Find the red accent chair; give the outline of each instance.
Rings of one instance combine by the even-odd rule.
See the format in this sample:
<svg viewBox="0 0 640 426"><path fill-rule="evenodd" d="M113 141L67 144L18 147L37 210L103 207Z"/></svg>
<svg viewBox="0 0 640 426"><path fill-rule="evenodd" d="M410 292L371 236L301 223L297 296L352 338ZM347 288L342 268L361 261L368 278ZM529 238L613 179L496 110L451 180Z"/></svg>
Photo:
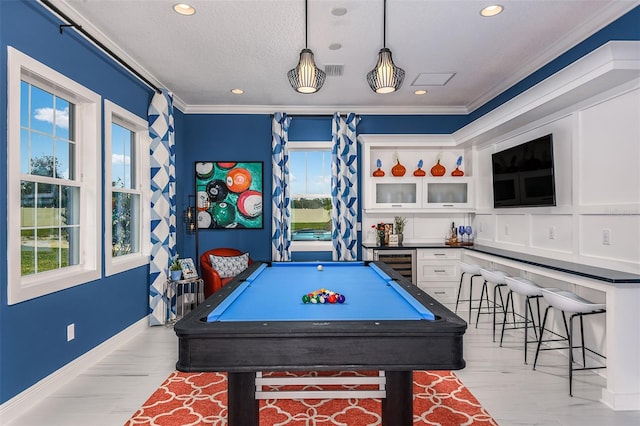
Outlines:
<svg viewBox="0 0 640 426"><path fill-rule="evenodd" d="M212 267L209 255L222 256L238 256L245 253L241 251L233 248L215 248L217 249L212 249L205 252L200 256L200 263L201 275L204 282L204 294L205 298L210 296L232 280L234 277L221 278L216 270ZM248 262L249 265L253 263L252 259L249 257Z"/></svg>

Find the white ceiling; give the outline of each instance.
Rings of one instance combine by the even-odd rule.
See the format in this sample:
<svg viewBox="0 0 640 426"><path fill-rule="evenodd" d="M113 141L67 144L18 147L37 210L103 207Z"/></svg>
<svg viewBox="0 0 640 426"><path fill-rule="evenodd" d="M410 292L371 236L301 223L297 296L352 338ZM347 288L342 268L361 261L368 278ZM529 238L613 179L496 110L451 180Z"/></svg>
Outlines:
<svg viewBox="0 0 640 426"><path fill-rule="evenodd" d="M504 8L503 14L489 18L480 17L479 11L492 0L387 0L387 46L391 49L395 63L406 71L404 86L393 94L376 94L368 86L365 76L374 66L383 43L383 0L309 0L308 47L314 51L316 63L322 70L327 65L344 65L343 76L328 76L323 88L316 94L306 95L295 92L288 83L286 72L295 66L305 41L304 0L190 0L197 12L192 16L179 16L171 7L180 0L51 0L51 2L159 87L165 87L173 92L176 106L185 112L249 112L331 113L335 111L391 114L468 113L638 5L637 0L497 0ZM421 73L456 73L444 86L412 86ZM330 12L337 7L347 8L345 16L335 16ZM417 96L412 93L419 88L428 90L427 95ZM244 89L242 96L229 93L234 88ZM332 51L328 46L340 42L342 49Z"/></svg>

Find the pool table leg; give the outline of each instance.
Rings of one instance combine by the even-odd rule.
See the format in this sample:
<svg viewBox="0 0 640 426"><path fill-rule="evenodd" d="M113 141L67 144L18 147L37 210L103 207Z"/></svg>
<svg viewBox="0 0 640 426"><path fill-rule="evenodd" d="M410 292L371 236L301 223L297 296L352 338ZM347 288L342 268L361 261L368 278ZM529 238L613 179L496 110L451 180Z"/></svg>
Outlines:
<svg viewBox="0 0 640 426"><path fill-rule="evenodd" d="M382 399L382 422L383 426L413 425L413 371L385 371L386 381L386 398Z"/></svg>
<svg viewBox="0 0 640 426"><path fill-rule="evenodd" d="M228 373L228 422L229 426L234 426L238 425L245 426L259 426L259 402L255 397L255 372Z"/></svg>

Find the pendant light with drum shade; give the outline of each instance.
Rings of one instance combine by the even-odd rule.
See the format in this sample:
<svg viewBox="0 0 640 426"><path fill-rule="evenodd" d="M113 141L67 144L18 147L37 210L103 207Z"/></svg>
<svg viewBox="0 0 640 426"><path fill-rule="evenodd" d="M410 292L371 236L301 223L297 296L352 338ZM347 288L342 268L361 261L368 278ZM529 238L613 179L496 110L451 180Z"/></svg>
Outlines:
<svg viewBox="0 0 640 426"><path fill-rule="evenodd" d="M367 74L367 80L372 90L378 93L392 93L399 89L402 85L405 75L405 71L394 64L392 58L392 53L386 46L386 0L384 0L383 27L383 47L379 52L378 57L378 61L375 68Z"/></svg>
<svg viewBox="0 0 640 426"><path fill-rule="evenodd" d="M327 74L315 65L313 53L307 46L307 0L305 0L305 48L301 51L298 65L287 73L290 84L297 92L305 94L311 94L316 92L322 88Z"/></svg>

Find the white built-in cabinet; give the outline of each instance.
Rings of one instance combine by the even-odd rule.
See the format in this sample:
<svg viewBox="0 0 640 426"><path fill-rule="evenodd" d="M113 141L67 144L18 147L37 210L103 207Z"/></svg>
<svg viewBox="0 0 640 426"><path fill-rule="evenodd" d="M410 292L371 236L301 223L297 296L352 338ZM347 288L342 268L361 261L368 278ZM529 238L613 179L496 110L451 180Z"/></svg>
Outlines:
<svg viewBox="0 0 640 426"><path fill-rule="evenodd" d="M452 146L449 138L438 135L362 135L363 145L363 203L365 211L376 212L427 212L435 210L471 211L474 207L474 183L471 177L471 164L470 151ZM431 176L430 169L439 161L446 169L445 176ZM399 162L407 170L403 176L393 176L392 169ZM464 172L464 176L452 176L451 172L457 167L457 161L460 156L463 160L459 169ZM413 176L420 160L424 163L421 168L427 176ZM374 172L378 169L378 160L381 164L380 170L384 171L385 177L374 176Z"/></svg>
<svg viewBox="0 0 640 426"><path fill-rule="evenodd" d="M441 249L418 249L416 253L416 281L418 286L441 303L452 306L455 304L460 276L459 264L461 257L461 250L452 248L443 248Z"/></svg>

